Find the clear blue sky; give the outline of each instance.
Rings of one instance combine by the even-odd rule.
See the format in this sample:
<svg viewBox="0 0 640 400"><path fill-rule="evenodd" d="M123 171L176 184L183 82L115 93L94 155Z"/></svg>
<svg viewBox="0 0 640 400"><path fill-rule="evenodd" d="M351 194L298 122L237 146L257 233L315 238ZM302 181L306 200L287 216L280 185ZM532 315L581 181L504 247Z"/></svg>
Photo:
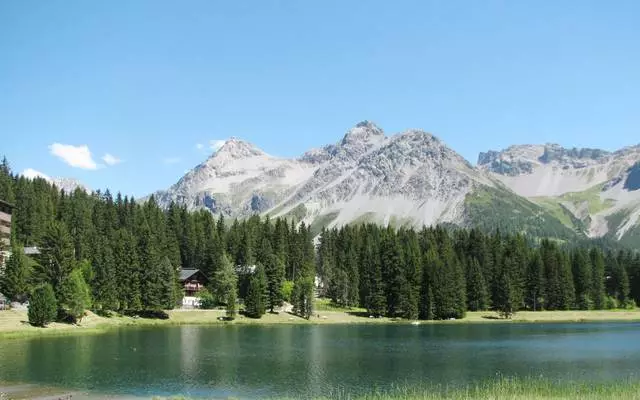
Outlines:
<svg viewBox="0 0 640 400"><path fill-rule="evenodd" d="M6 154L16 171L32 168L52 176L77 177L94 189L106 187L139 196L172 184L187 170L207 157L196 145L233 136L246 138L273 155L294 156L309 148L338 141L346 130L364 118L374 121L390 134L409 128L422 128L435 134L475 164L478 151L522 143L556 142L568 146L586 146L613 149L640 142L640 2L636 1L302 1L123 1L44 1L0 0L0 153ZM113 166L101 166L106 152L124 161Z"/></svg>

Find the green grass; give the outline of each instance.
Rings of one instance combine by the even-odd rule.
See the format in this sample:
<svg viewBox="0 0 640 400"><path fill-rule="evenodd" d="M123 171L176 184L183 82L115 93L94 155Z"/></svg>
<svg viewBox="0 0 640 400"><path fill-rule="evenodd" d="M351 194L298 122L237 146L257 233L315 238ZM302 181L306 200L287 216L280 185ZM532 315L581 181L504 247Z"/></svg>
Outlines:
<svg viewBox="0 0 640 400"><path fill-rule="evenodd" d="M296 222L298 222L302 220L306 217L307 213L307 210L305 205L304 204L300 204L288 212L283 216L285 219L289 219L293 218Z"/></svg>
<svg viewBox="0 0 640 400"><path fill-rule="evenodd" d="M514 378L499 377L495 379L462 386L435 384L427 384L419 386L397 385L382 389L372 389L369 393L361 395L354 395L347 389L335 388L325 397L320 397L316 399L349 400L425 400L448 399L452 400L475 399L512 399L516 400L545 399L593 400L598 399L640 399L640 380L631 378L605 383L595 383L576 381L556 381L539 377L529 378ZM273 397L273 399L295 399L295 397ZM188 399L185 397L169 397L173 400Z"/></svg>
<svg viewBox="0 0 640 400"><path fill-rule="evenodd" d="M315 236L321 233L323 227L326 227L338 217L339 212L333 212L324 214L314 219L310 226L310 231L313 236Z"/></svg>
<svg viewBox="0 0 640 400"><path fill-rule="evenodd" d="M468 194L465 200L466 208L466 221L468 225L472 226L491 232L497 229L508 232L520 232L536 237L544 237L568 239L573 239L577 237L575 230L568 227L564 224L554 215L546 209L537 204L517 195L502 187L495 188L484 186Z"/></svg>

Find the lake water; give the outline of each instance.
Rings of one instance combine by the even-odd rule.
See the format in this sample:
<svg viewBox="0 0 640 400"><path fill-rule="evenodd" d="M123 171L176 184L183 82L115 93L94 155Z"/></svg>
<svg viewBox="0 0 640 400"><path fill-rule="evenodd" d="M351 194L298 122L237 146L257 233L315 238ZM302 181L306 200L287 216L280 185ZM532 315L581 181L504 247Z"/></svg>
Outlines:
<svg viewBox="0 0 640 400"><path fill-rule="evenodd" d="M98 393L141 396L182 394L197 397L233 396L247 398L286 396L305 397L331 394L336 392L363 393L396 385L435 383L461 385L497 376L541 376L555 380L584 380L603 381L640 376L640 323L581 323L577 324L497 324L371 325L314 326L310 325L273 326L191 326L120 330L98 335L0 341L0 381L55 386Z"/></svg>

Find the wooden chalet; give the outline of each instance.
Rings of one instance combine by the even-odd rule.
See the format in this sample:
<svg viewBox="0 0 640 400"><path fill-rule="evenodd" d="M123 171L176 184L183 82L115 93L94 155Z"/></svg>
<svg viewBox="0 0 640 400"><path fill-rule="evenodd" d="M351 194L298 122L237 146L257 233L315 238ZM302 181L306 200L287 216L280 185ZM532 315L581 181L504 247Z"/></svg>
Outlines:
<svg viewBox="0 0 640 400"><path fill-rule="evenodd" d="M185 298L195 296L196 293L207 286L208 280L204 273L197 269L181 269L179 277L180 282L183 288Z"/></svg>

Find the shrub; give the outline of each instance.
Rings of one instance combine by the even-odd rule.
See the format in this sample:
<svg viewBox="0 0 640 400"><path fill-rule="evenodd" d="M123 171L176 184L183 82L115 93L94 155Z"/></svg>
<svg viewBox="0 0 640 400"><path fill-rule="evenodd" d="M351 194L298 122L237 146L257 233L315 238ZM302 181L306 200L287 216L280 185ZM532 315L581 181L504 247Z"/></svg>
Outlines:
<svg viewBox="0 0 640 400"><path fill-rule="evenodd" d="M213 309L217 305L214 296L206 289L202 289L195 295L198 299L199 303L199 308L204 309Z"/></svg>
<svg viewBox="0 0 640 400"><path fill-rule="evenodd" d="M284 280L286 281L283 281L281 290L282 298L284 301L291 302L291 298L293 291L294 286L294 282L292 281Z"/></svg>
<svg viewBox="0 0 640 400"><path fill-rule="evenodd" d="M29 322L33 325L43 327L55 320L57 313L57 304L53 289L49 283L35 288L29 301L28 316Z"/></svg>

